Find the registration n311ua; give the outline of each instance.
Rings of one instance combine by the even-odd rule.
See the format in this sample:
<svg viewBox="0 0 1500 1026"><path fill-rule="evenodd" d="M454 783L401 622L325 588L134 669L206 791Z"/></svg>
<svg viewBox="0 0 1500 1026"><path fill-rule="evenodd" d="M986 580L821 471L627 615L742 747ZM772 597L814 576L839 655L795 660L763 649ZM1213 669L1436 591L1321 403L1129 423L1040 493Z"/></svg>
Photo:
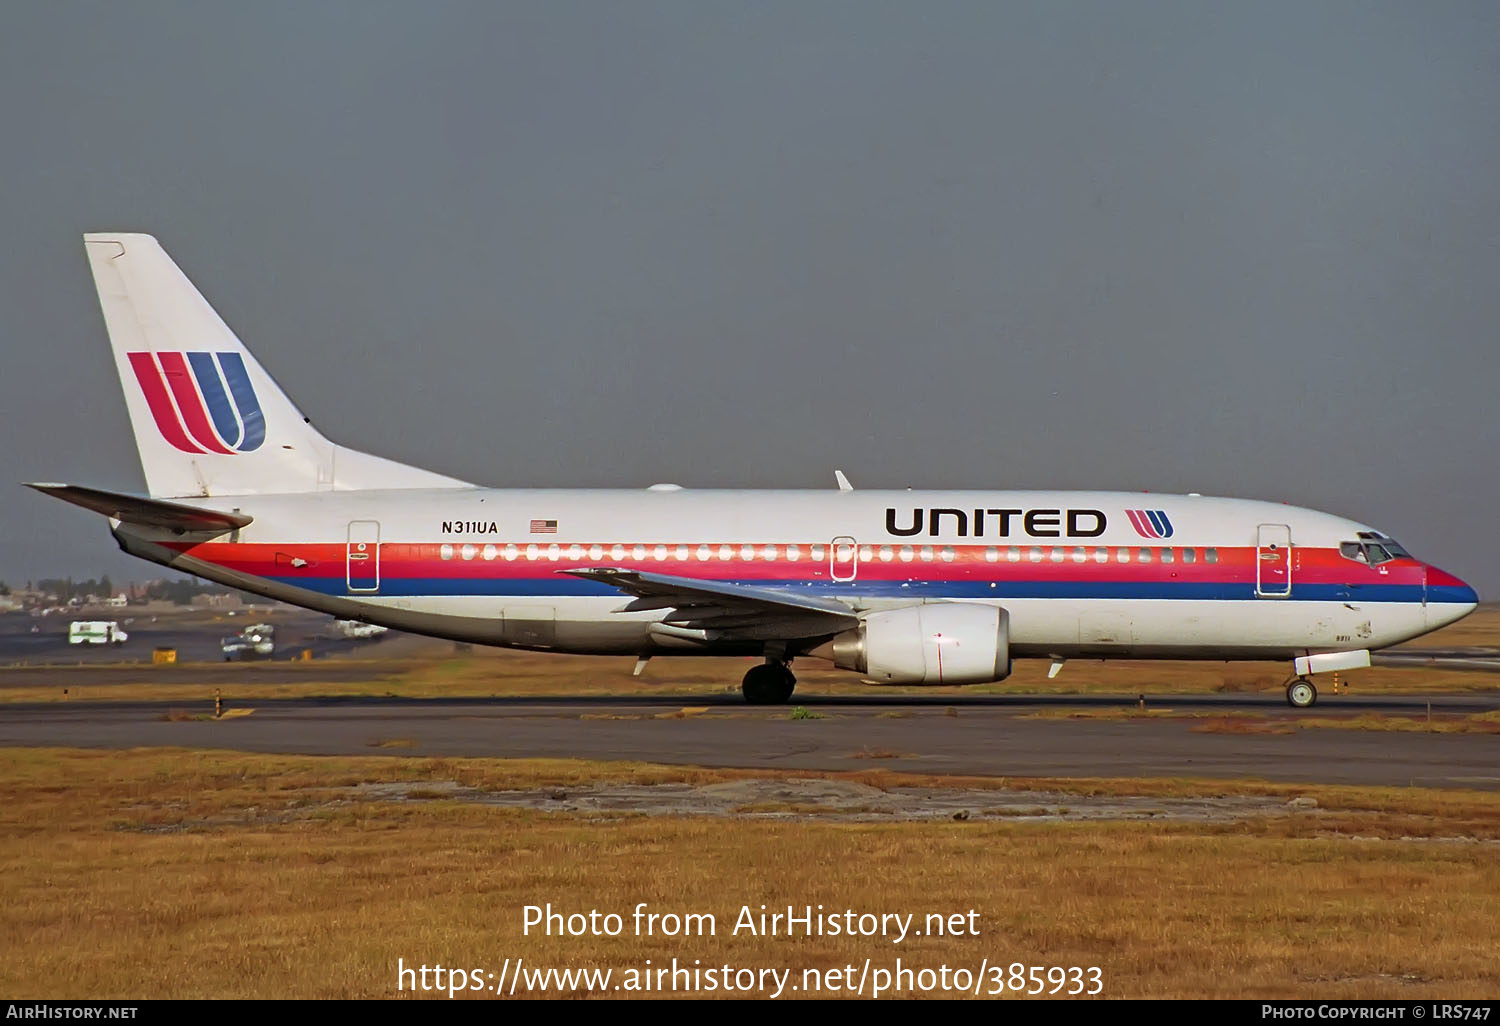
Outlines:
<svg viewBox="0 0 1500 1026"><path fill-rule="evenodd" d="M1294 671L1286 696L1297 707L1317 701L1311 675L1370 665L1370 652L1451 624L1475 608L1476 592L1461 580L1418 559L1373 526L1275 502L1122 492L856 490L842 477L826 491L491 489L342 447L316 431L151 236L108 232L84 238L146 480L147 495L129 495L64 484L33 484L39 490L103 514L125 552L212 581L336 616L459 641L528 649L647 658L668 653L762 658L743 677L743 694L753 703L785 702L794 690L793 659L822 658L878 684L971 684L1004 680L1016 658L1115 659L1286 660Z"/></svg>

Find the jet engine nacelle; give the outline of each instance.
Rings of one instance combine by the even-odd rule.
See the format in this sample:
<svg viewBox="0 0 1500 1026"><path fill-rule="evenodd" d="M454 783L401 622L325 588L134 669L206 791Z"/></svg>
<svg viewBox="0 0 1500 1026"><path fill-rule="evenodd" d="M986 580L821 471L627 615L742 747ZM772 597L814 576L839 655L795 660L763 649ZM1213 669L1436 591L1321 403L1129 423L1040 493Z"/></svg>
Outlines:
<svg viewBox="0 0 1500 1026"><path fill-rule="evenodd" d="M893 684L975 684L1003 680L1010 672L1008 611L1000 607L971 603L932 603L870 613L858 628L834 637L829 654L836 666L864 673L873 682Z"/></svg>

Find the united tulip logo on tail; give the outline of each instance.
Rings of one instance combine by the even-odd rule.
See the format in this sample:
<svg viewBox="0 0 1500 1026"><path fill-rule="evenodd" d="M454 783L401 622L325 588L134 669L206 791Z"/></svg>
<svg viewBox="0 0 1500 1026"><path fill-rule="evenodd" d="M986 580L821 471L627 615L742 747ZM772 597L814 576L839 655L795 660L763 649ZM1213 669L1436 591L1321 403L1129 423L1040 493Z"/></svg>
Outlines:
<svg viewBox="0 0 1500 1026"><path fill-rule="evenodd" d="M128 358L160 432L167 441L179 450L194 454L235 454L256 451L265 440L264 416L239 352L130 352Z"/></svg>
<svg viewBox="0 0 1500 1026"><path fill-rule="evenodd" d="M1161 510L1127 509L1126 513L1133 527L1140 536L1150 539L1166 539L1173 535L1174 529L1165 512Z"/></svg>

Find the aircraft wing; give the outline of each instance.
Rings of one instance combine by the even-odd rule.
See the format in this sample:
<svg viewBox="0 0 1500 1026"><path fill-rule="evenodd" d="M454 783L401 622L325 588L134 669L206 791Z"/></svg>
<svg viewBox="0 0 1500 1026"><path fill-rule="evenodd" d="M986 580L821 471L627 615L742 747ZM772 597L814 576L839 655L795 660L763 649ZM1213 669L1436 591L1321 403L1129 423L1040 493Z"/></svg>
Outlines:
<svg viewBox="0 0 1500 1026"><path fill-rule="evenodd" d="M835 634L857 626L860 620L851 608L840 602L787 591L606 567L563 570L557 572L607 584L635 597L617 612L667 609L671 611L662 622L682 629L712 631L726 638L756 640L807 638Z"/></svg>
<svg viewBox="0 0 1500 1026"><path fill-rule="evenodd" d="M28 487L123 522L178 531L203 531L226 532L248 525L254 518L239 512L226 512L167 501L66 484L28 483Z"/></svg>

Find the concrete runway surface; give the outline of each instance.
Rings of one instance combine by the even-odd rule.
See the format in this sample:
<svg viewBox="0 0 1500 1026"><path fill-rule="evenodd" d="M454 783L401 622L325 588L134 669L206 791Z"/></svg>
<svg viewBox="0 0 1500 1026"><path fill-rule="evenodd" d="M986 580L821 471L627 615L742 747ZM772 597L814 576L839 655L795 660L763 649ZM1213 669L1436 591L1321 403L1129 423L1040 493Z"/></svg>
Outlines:
<svg viewBox="0 0 1500 1026"><path fill-rule="evenodd" d="M1129 700L1095 696L982 696L952 700L807 697L801 704L819 718L792 720L786 707L747 707L735 697L665 696L649 698L284 699L243 702L253 713L219 721L183 719L181 702L88 702L0 705L0 745L97 747L176 746L308 754L583 758L731 767L818 770L887 769L919 773L1028 777L1245 777L1287 782L1500 789L1500 739L1497 735L1302 728L1286 733L1216 732L1215 717L1252 712L1257 729L1288 729L1295 719L1374 712L1421 718L1430 704L1435 717L1500 709L1500 695L1452 695L1339 698L1310 710L1292 710L1277 696L1172 696L1149 701L1148 709L1175 711L1175 718L1092 719L1059 717L1058 712L1130 707Z"/></svg>

